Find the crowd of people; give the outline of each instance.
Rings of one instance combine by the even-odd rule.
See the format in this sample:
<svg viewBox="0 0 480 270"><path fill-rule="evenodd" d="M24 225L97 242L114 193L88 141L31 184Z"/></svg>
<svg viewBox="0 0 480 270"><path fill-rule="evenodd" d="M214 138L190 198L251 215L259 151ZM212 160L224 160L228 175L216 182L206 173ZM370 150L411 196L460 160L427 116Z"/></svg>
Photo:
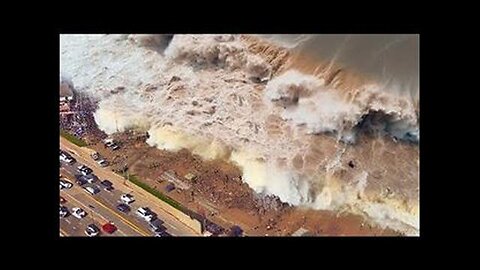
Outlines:
<svg viewBox="0 0 480 270"><path fill-rule="evenodd" d="M65 131L79 138L82 138L86 136L91 136L95 138L102 139L106 137L105 133L98 129L98 127L94 119L93 114L96 109L96 104L91 100L87 98L82 98L71 101L70 106L70 110L74 114L65 114L60 116L60 128Z"/></svg>

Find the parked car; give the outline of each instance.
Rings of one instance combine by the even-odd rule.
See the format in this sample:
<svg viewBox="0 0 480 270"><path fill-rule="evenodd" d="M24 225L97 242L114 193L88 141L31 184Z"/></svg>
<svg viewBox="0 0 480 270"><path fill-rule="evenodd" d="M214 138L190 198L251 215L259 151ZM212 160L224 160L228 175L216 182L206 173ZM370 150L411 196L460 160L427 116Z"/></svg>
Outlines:
<svg viewBox="0 0 480 270"><path fill-rule="evenodd" d="M98 152L95 152L91 154L92 159L96 161L100 158L100 156Z"/></svg>
<svg viewBox="0 0 480 270"><path fill-rule="evenodd" d="M89 193L92 195L94 195L100 192L100 191L97 187L93 186L92 188L92 186L88 186L88 187L83 188Z"/></svg>
<svg viewBox="0 0 480 270"><path fill-rule="evenodd" d="M72 215L79 219L81 219L86 216L86 212L82 209L78 207L76 207L72 209Z"/></svg>
<svg viewBox="0 0 480 270"><path fill-rule="evenodd" d="M69 189L74 185L70 182L65 180L60 179L60 186L61 190L63 188Z"/></svg>
<svg viewBox="0 0 480 270"><path fill-rule="evenodd" d="M121 201L126 202L124 203L129 204L135 201L134 197L132 196L134 195L128 194L122 194L120 198L121 198Z"/></svg>
<svg viewBox="0 0 480 270"><path fill-rule="evenodd" d="M114 233L117 229L117 228L114 224L110 223L107 223L102 226L103 231L104 231L110 234Z"/></svg>
<svg viewBox="0 0 480 270"><path fill-rule="evenodd" d="M60 217L62 218L66 217L69 213L68 208L64 206L60 206Z"/></svg>
<svg viewBox="0 0 480 270"><path fill-rule="evenodd" d="M108 161L107 161L103 159L102 159L97 162L101 167L105 167L109 165Z"/></svg>
<svg viewBox="0 0 480 270"><path fill-rule="evenodd" d="M99 234L100 230L95 224L89 224L86 229L85 232L85 234L91 237L96 236Z"/></svg>
<svg viewBox="0 0 480 270"><path fill-rule="evenodd" d="M127 204L121 203L123 204L119 204L118 203L117 208L120 212L126 213L130 211L131 209Z"/></svg>

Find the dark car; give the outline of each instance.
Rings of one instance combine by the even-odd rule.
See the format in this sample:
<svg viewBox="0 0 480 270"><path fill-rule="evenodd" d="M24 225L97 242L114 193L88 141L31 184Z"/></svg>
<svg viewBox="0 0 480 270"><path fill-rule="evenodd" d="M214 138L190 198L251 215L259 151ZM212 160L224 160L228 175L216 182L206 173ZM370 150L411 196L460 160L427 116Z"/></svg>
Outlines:
<svg viewBox="0 0 480 270"><path fill-rule="evenodd" d="M114 190L113 185L113 183L108 180L104 180L99 183L104 187L104 189L107 191L112 191Z"/></svg>
<svg viewBox="0 0 480 270"><path fill-rule="evenodd" d="M164 231L159 231L161 232L156 232L155 237L170 237L173 236L168 233L169 232Z"/></svg>
<svg viewBox="0 0 480 270"><path fill-rule="evenodd" d="M69 215L69 211L67 207L63 206L60 206L60 211L59 213L61 218L67 217Z"/></svg>
<svg viewBox="0 0 480 270"><path fill-rule="evenodd" d="M101 184L104 186L111 186L114 184L108 180L104 180L100 182L102 183Z"/></svg>
<svg viewBox="0 0 480 270"><path fill-rule="evenodd" d="M220 234L224 233L225 229L217 224L214 223L208 220L205 221L206 226L205 227L206 231L207 231L213 234L214 235L222 235Z"/></svg>
<svg viewBox="0 0 480 270"><path fill-rule="evenodd" d="M98 178L95 174L91 173L93 174L89 174L82 177L89 183L95 183L98 179Z"/></svg>
<svg viewBox="0 0 480 270"><path fill-rule="evenodd" d="M79 175L75 175L76 180L76 184L80 185L78 186L82 186L87 183L89 182L83 177L85 176Z"/></svg>
<svg viewBox="0 0 480 270"><path fill-rule="evenodd" d="M164 231L166 229L163 225L162 227L163 221L157 218L158 219L153 220L150 222L149 223L150 226L153 231L156 232Z"/></svg>
<svg viewBox="0 0 480 270"><path fill-rule="evenodd" d="M132 209L127 205L122 203L122 204L117 205L117 209L121 212L126 213L130 211Z"/></svg>

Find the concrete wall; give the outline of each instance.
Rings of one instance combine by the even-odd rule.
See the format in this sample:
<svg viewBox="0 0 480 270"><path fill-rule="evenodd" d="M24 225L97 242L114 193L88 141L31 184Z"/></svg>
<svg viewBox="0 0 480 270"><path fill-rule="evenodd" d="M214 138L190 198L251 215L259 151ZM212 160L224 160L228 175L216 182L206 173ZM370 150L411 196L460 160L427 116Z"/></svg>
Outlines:
<svg viewBox="0 0 480 270"><path fill-rule="evenodd" d="M169 213L188 226L198 234L202 234L202 225L200 221L199 220L190 218L190 216L175 208L163 201L159 199L156 200L159 200L159 206L167 212ZM154 195L148 194L152 196Z"/></svg>

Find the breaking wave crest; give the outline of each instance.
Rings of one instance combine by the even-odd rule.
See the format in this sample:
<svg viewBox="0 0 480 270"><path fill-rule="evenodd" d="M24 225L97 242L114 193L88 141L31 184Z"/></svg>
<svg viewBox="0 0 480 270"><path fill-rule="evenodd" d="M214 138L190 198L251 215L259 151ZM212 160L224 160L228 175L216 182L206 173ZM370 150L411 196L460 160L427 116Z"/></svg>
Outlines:
<svg viewBox="0 0 480 270"><path fill-rule="evenodd" d="M316 134L326 132L336 133L344 141L352 142L356 134L360 132L383 135L387 134L399 139L406 139L417 142L419 138L418 129L418 121L415 109L409 100L401 97L388 94L373 85L367 85L362 89L357 89L353 92L344 93L330 86L325 85L324 80L310 75L306 75L294 70L290 70L275 78L267 84L265 98L276 106L283 107L283 118L291 121L297 125L305 125L311 134Z"/></svg>

